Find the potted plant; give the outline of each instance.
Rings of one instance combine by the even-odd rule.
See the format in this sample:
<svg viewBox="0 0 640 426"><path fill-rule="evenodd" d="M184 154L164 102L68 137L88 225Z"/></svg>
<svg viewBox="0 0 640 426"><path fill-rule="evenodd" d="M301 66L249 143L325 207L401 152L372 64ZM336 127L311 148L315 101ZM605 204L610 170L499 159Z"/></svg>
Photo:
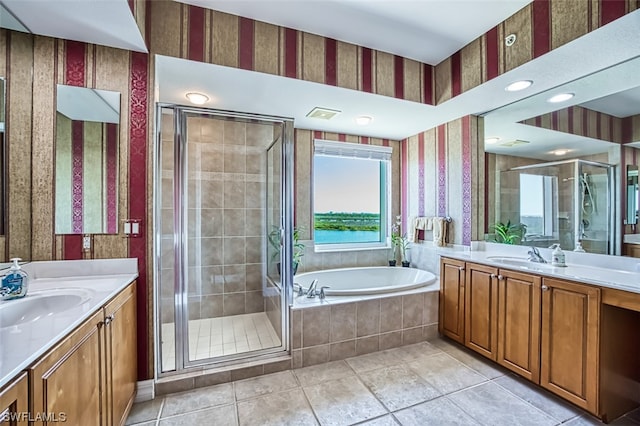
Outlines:
<svg viewBox="0 0 640 426"><path fill-rule="evenodd" d="M497 222L492 226L495 232L494 242L513 245L521 242L525 234L526 230L526 225L521 223L515 224L511 224L509 219L507 223Z"/></svg>
<svg viewBox="0 0 640 426"><path fill-rule="evenodd" d="M389 261L389 266L395 266L395 259L396 249L400 250L402 266L405 267L409 267L411 263L407 260L406 253L409 248L409 241L404 232L404 235L401 231L401 216L396 216L396 222L392 226L392 231L391 238L392 248L394 259Z"/></svg>
<svg viewBox="0 0 640 426"><path fill-rule="evenodd" d="M304 255L305 245L300 242L300 228L294 228L293 233L293 256L292 260L293 266L293 273L296 274L298 267L302 262L302 259ZM281 232L279 227L274 226L271 232L269 233L268 238L270 244L273 248L273 253L271 257L271 261L272 263L280 258L281 250ZM276 264L278 274L280 274L280 263L279 260Z"/></svg>

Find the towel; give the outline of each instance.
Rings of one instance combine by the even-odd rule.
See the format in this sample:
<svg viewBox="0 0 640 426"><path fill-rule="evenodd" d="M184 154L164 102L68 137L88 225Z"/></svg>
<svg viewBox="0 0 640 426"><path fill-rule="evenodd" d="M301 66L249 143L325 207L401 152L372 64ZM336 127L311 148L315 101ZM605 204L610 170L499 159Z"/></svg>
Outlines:
<svg viewBox="0 0 640 426"><path fill-rule="evenodd" d="M448 229L447 222L444 217L438 217L434 218L433 225L433 240L435 245L441 247L446 245Z"/></svg>
<svg viewBox="0 0 640 426"><path fill-rule="evenodd" d="M429 217L412 217L410 221L411 224L409 230L407 237L409 241L414 243L418 242L418 230L431 230L433 226L433 218Z"/></svg>

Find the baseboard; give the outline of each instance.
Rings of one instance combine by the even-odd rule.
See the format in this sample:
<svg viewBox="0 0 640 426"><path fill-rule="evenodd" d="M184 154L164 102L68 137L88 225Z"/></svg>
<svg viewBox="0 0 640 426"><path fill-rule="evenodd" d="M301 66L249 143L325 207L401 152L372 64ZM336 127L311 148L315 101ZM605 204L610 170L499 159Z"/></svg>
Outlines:
<svg viewBox="0 0 640 426"><path fill-rule="evenodd" d="M137 389L136 396L134 402L136 403L140 402L153 400L155 396L154 387L154 380L146 380L144 381L138 381L136 388Z"/></svg>

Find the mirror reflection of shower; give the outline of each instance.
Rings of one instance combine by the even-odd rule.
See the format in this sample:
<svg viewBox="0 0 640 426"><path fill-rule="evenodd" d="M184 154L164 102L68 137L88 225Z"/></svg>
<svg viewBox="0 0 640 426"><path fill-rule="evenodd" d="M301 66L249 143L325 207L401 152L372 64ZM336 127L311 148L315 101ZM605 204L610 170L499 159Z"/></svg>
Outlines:
<svg viewBox="0 0 640 426"><path fill-rule="evenodd" d="M613 168L610 164L581 160L568 160L517 167L499 173L500 201L499 213L501 222L521 223L525 229L523 237L519 244L546 247L558 243L564 250L574 250L579 242L587 252L609 254L614 253L614 214L612 210L613 182Z"/></svg>

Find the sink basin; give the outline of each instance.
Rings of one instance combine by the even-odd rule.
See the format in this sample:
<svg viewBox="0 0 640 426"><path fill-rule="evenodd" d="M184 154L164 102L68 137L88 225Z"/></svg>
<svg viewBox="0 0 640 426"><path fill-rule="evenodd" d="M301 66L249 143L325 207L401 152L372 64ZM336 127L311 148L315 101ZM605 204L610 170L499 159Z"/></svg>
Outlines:
<svg viewBox="0 0 640 426"><path fill-rule="evenodd" d="M540 263L532 262L525 258L516 257L500 256L488 256L487 259L488 260L506 265L519 267L527 269L537 270L546 269L550 269L554 267L551 264L547 263Z"/></svg>
<svg viewBox="0 0 640 426"><path fill-rule="evenodd" d="M76 307L89 300L92 294L91 290L83 289L53 289L44 291L35 291L27 294L24 298L10 301L0 302L0 329L15 326L21 325L47 318L57 313L63 312Z"/></svg>

